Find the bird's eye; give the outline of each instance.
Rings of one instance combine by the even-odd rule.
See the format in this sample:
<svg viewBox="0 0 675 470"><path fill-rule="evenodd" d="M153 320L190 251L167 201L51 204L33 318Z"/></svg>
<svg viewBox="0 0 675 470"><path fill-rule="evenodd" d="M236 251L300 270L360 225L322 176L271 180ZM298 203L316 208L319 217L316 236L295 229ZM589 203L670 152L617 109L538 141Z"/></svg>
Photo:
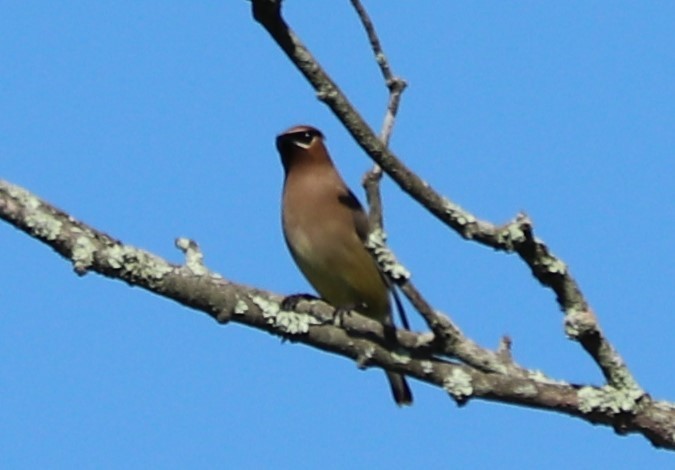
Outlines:
<svg viewBox="0 0 675 470"><path fill-rule="evenodd" d="M306 131L298 134L297 140L301 143L307 145L309 145L312 141L314 137L314 134L308 131Z"/></svg>
<svg viewBox="0 0 675 470"><path fill-rule="evenodd" d="M316 135L314 132L308 131L301 131L293 134L293 141L298 145L307 149L311 144L313 140Z"/></svg>

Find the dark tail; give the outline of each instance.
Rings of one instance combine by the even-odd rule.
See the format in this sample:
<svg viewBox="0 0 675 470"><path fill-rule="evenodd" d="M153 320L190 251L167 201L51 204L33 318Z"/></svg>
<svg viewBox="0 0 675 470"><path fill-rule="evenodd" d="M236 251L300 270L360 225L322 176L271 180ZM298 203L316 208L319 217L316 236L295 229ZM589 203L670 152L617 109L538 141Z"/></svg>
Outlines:
<svg viewBox="0 0 675 470"><path fill-rule="evenodd" d="M412 393L406 379L403 375L385 370L386 375L391 387L393 397L397 405L402 406L411 405L413 401Z"/></svg>

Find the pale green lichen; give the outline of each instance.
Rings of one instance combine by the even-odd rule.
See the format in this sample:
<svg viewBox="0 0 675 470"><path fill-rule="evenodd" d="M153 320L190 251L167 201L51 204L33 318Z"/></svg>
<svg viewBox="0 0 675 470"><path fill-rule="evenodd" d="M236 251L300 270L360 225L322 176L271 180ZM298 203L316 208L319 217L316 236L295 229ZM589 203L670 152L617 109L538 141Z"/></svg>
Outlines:
<svg viewBox="0 0 675 470"><path fill-rule="evenodd" d="M38 237L47 240L53 240L57 239L61 232L63 226L62 222L49 213L39 210L40 202L36 199L30 199L38 204L32 211L27 211L24 219L27 226L31 228L32 233Z"/></svg>
<svg viewBox="0 0 675 470"><path fill-rule="evenodd" d="M203 260L203 254L200 250L196 242L184 237L177 238L175 244L185 255L185 265L193 274L202 276L208 274L208 270L205 266Z"/></svg>
<svg viewBox="0 0 675 470"><path fill-rule="evenodd" d="M432 374L434 370L433 364L432 362L427 360L424 360L420 362L421 367L424 373L428 375Z"/></svg>
<svg viewBox="0 0 675 470"><path fill-rule="evenodd" d="M201 260L197 261L193 258L187 258L185 266L195 275L202 276L207 275L208 271L201 261Z"/></svg>
<svg viewBox="0 0 675 470"><path fill-rule="evenodd" d="M280 310L279 304L271 301L263 297L255 295L251 295L250 297L254 304L256 304L261 310L263 317L267 320L271 319L277 315Z"/></svg>
<svg viewBox="0 0 675 470"><path fill-rule="evenodd" d="M21 206L25 207L27 209L31 210L35 210L41 206L39 199L27 191L20 187L7 182L3 182L3 186L6 190L10 197L20 202Z"/></svg>
<svg viewBox="0 0 675 470"><path fill-rule="evenodd" d="M426 333L421 333L416 336L415 345L416 347L420 347L429 345L435 340L435 336L433 332L424 332Z"/></svg>
<svg viewBox="0 0 675 470"><path fill-rule="evenodd" d="M537 392L537 388L534 384L525 382L521 384L514 387L513 392L517 395L524 397L528 397L535 396Z"/></svg>
<svg viewBox="0 0 675 470"><path fill-rule="evenodd" d="M371 345L367 345L361 352L357 360L357 366L360 368L364 368L367 363L371 360L375 353L375 348Z"/></svg>
<svg viewBox="0 0 675 470"><path fill-rule="evenodd" d="M456 217L456 221L458 224L463 226L467 225L471 222L475 221L475 219L474 219L465 215L461 214Z"/></svg>
<svg viewBox="0 0 675 470"><path fill-rule="evenodd" d="M119 269L123 266L124 260L124 251L122 245L113 245L106 250L105 254L107 258L108 264L112 269Z"/></svg>
<svg viewBox="0 0 675 470"><path fill-rule="evenodd" d="M623 389L619 389L609 386L604 386L600 388L589 387L587 386L581 388L577 393L579 401L579 409L586 414L594 411L607 412L614 414L622 412L634 412L637 406L637 402L644 394L642 390L633 388Z"/></svg>
<svg viewBox="0 0 675 470"><path fill-rule="evenodd" d="M310 315L291 311L287 311L281 310L279 304L260 296L253 295L250 298L261 310L263 316L268 324L273 326L277 329L286 334L294 335L299 334L304 334L308 332L310 326L320 324L319 320Z"/></svg>
<svg viewBox="0 0 675 470"><path fill-rule="evenodd" d="M401 351L395 351L391 353L391 356L393 360L397 363L402 364L406 364L410 363L411 359L410 355L405 351L403 350L399 350Z"/></svg>
<svg viewBox="0 0 675 470"><path fill-rule="evenodd" d="M185 237L178 237L175 241L175 246L184 252L188 250L189 249L192 242L191 240Z"/></svg>
<svg viewBox="0 0 675 470"><path fill-rule="evenodd" d="M96 251L96 246L87 235L82 235L76 237L71 256L75 270L79 272L84 272L91 266L94 260L94 255Z"/></svg>
<svg viewBox="0 0 675 470"><path fill-rule="evenodd" d="M452 202L445 198L443 199L444 212L454 219L456 223L463 226L465 225L472 224L476 222L476 218L472 215L463 210L460 206Z"/></svg>
<svg viewBox="0 0 675 470"><path fill-rule="evenodd" d="M540 383L556 385L566 385L568 382L553 379L544 374L542 371L534 369L536 370L530 370L527 375L529 379L533 380Z"/></svg>
<svg viewBox="0 0 675 470"><path fill-rule="evenodd" d="M596 327L596 323L594 318L587 310L583 310L573 307L565 309L564 331L566 335L571 338L577 338L583 334Z"/></svg>
<svg viewBox="0 0 675 470"><path fill-rule="evenodd" d="M309 330L309 326L318 324L318 321L309 315L296 313L296 312L281 311L275 316L276 326L286 333L294 335L295 334L306 334Z"/></svg>
<svg viewBox="0 0 675 470"><path fill-rule="evenodd" d="M497 234L498 244L506 246L510 250L514 249L514 246L523 242L526 240L526 236L521 227L521 226L515 223L511 223L502 230Z"/></svg>
<svg viewBox="0 0 675 470"><path fill-rule="evenodd" d="M329 90L321 90L316 93L317 98L322 101L333 100L335 100L338 95L337 91L336 91L332 88Z"/></svg>
<svg viewBox="0 0 675 470"><path fill-rule="evenodd" d="M380 229L374 229L369 235L366 241L366 247L374 256L382 270L386 273L393 279L397 280L404 279L408 279L412 276L407 269L397 261L392 251L386 245L386 234Z"/></svg>
<svg viewBox="0 0 675 470"><path fill-rule="evenodd" d="M547 377L546 376L542 371L538 370L531 370L528 374L529 378L536 381L543 382L547 381Z"/></svg>
<svg viewBox="0 0 675 470"><path fill-rule="evenodd" d="M120 277L129 279L130 281L135 282L139 279L146 281L149 287L154 287L159 282L163 280L165 275L173 271L172 267L160 258L144 251L133 247L120 245L114 245L105 249L102 254L104 259L111 268L120 271Z"/></svg>
<svg viewBox="0 0 675 470"><path fill-rule="evenodd" d="M172 268L160 258L137 249L128 247L126 250L129 254L126 258L124 266L130 274L147 279L154 279L159 280L172 271Z"/></svg>
<svg viewBox="0 0 675 470"><path fill-rule="evenodd" d="M233 312L234 314L241 315L245 314L248 310L248 305L243 300L239 299L238 299L234 307Z"/></svg>
<svg viewBox="0 0 675 470"><path fill-rule="evenodd" d="M552 274L565 274L567 271L567 267L565 263L558 259L553 257L547 257L542 264L545 266L547 271Z"/></svg>
<svg viewBox="0 0 675 470"><path fill-rule="evenodd" d="M26 226L31 229L32 234L40 238L47 240L56 240L62 231L63 223L49 211L43 208L42 204L38 198L22 188L7 183L6 188L8 195L16 200L25 209L24 219Z"/></svg>
<svg viewBox="0 0 675 470"><path fill-rule="evenodd" d="M445 377L443 384L444 389L457 400L461 400L471 396L473 389L472 380L471 376L459 368L453 368L449 376Z"/></svg>

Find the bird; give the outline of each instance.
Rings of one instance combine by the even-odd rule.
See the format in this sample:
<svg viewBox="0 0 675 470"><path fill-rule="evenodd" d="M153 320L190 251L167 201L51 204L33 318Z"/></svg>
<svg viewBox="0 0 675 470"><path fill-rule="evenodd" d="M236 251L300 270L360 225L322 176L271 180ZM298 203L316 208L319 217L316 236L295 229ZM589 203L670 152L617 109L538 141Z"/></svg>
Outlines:
<svg viewBox="0 0 675 470"><path fill-rule="evenodd" d="M340 311L353 310L385 324L385 331L394 331L391 309L389 284L365 246L365 242L370 230L368 219L361 204L343 180L329 155L322 132L314 127L307 125L298 125L288 129L276 136L276 145L284 171L284 179L282 195L282 224L284 239L293 259L304 276L322 298ZM413 399L411 390L404 376L395 372L385 371L395 403L400 406L412 404Z"/></svg>

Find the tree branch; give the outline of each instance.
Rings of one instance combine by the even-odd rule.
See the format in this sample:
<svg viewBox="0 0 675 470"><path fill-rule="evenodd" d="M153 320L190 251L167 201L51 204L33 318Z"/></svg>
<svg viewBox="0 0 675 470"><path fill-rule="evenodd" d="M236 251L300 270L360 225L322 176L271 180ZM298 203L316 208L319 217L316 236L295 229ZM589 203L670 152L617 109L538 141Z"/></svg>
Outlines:
<svg viewBox="0 0 675 470"><path fill-rule="evenodd" d="M565 333L580 343L602 371L606 381L605 386L576 385L554 380L537 371L522 367L511 358L509 338L504 338L497 352L483 348L464 336L459 327L429 304L415 288L405 271L375 232L370 248L422 315L433 334L398 331L394 339L383 331L382 324L355 313L337 317L332 307L320 301L301 301L294 312L280 309L281 295L232 282L209 270L196 243L183 237L175 242L186 258L183 265L172 264L149 252L125 244L77 220L16 185L0 180L0 218L55 250L72 264L77 275L93 272L145 289L207 314L222 324L235 322L351 359L361 368L376 367L398 372L445 390L460 406L475 398L563 413L592 423L610 426L619 434L640 433L656 446L675 449L675 403L654 400L639 387L622 359L603 334L595 316L564 262L551 253L546 244L535 237L531 221L523 213L502 227L482 220L442 196L405 166L387 147L405 83L393 74L369 16L359 0L351 0L364 28L390 93L387 110L379 139L284 21L281 14L281 0L252 0L254 18L265 28L317 91L318 97L327 104L376 164L370 173L374 182L363 181L370 198L377 198L376 226L382 227L379 181L383 170L407 193L460 236L504 252L515 252L529 266L535 278L554 292L558 304L565 313Z"/></svg>
<svg viewBox="0 0 675 470"><path fill-rule="evenodd" d="M343 325L335 324L334 308L320 301L302 301L295 312L280 310L281 295L229 281L207 269L197 245L188 239L178 239L176 243L186 256L185 265L171 264L158 256L123 243L77 220L22 188L0 179L0 218L53 249L72 264L77 275L94 272L144 289L205 313L221 323L232 321L354 360L361 367L371 366L399 372L445 390L459 404L466 404L472 397L558 412L583 419L591 423L610 425L620 434L641 433L657 446L675 449L675 405L661 401L653 401L646 395L636 400L611 387L578 386L551 380L535 370L521 376L486 372L444 359L442 351L435 350L427 335L398 330L396 341L385 335L382 324L354 312L343 317Z"/></svg>
<svg viewBox="0 0 675 470"><path fill-rule="evenodd" d="M378 187L382 177L381 168L376 162L370 171L365 174L363 182L368 201L371 233L367 246L390 279L398 285L411 303L422 316L434 334L437 342L446 354L457 358L469 365L488 372L510 373L518 376L524 370L511 361L503 361L501 357L479 346L464 336L458 326L448 317L438 314L415 287L407 270L396 261L394 255L386 246L384 238L381 193ZM408 84L404 80L394 75L384 52L372 21L360 0L350 0L365 30L375 57L389 91L389 99L380 138L384 146L388 146L402 93Z"/></svg>
<svg viewBox="0 0 675 470"><path fill-rule="evenodd" d="M281 13L281 0L252 0L252 10L254 19L261 24L317 92L317 96L328 106L366 153L407 193L441 221L463 237L503 252L515 252L529 266L534 277L542 284L554 292L558 304L565 314L565 330L569 337L579 342L599 367L609 386L628 391L630 396L640 396L644 394L618 353L605 337L591 309L565 263L553 254L545 244L534 235L532 223L526 215L520 214L512 221L502 226L483 221L440 194L403 164L380 140L284 20Z"/></svg>
<svg viewBox="0 0 675 470"><path fill-rule="evenodd" d="M382 47L374 26L367 12L359 0L351 0L366 33L377 63L380 69L389 92L388 104L380 135L380 139L384 146L388 146L400 103L401 96L407 85L406 81L394 75ZM382 176L382 170L376 162L371 169L364 175L363 184L366 194L369 210L369 221L372 230L383 229L383 213L381 197L379 186Z"/></svg>

